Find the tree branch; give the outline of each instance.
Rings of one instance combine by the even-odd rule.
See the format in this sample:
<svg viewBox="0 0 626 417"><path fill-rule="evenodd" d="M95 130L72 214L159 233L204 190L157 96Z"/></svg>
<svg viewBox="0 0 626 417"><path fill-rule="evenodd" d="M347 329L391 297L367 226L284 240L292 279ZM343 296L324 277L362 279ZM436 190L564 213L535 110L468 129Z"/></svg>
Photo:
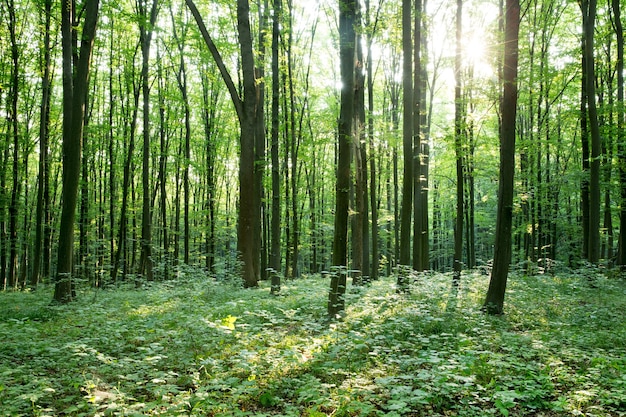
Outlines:
<svg viewBox="0 0 626 417"><path fill-rule="evenodd" d="M200 14L193 0L185 0L186 3L197 23L199 29L208 48L212 55L229 92L238 117L240 121L243 119L243 104L236 87L227 68L226 67L222 57L208 32Z"/></svg>

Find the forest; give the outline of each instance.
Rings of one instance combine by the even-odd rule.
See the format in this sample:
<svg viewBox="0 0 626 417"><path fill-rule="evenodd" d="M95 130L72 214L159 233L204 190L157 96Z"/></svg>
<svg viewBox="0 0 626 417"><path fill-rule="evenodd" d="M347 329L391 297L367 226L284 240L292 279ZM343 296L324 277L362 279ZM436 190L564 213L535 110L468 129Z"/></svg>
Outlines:
<svg viewBox="0 0 626 417"><path fill-rule="evenodd" d="M626 172L622 0L507 0L315 0L215 0L1 0L0 7L0 409L1 415L440 416L626 416L626 284L623 273L626 262Z"/></svg>

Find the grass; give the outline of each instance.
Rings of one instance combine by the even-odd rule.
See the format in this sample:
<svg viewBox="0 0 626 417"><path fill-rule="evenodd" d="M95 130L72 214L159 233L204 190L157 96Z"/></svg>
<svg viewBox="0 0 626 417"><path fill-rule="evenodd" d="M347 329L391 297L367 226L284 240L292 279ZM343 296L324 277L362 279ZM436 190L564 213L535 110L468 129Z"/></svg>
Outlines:
<svg viewBox="0 0 626 417"><path fill-rule="evenodd" d="M366 288L350 288L344 320L330 324L326 319L327 282L318 276L286 283L280 296L269 296L269 283L256 290L242 290L189 273L185 280L154 284L144 289L84 290L76 302L66 306L50 306L51 290L44 287L32 293L0 293L0 416L307 416L311 417L332 416L626 416L626 285L623 280L595 275L572 273L554 276L511 276L503 317L487 317L479 309L489 278L478 274L464 276L459 294L451 294L450 276L434 274L416 277L410 295L397 295L391 278L378 281Z"/></svg>

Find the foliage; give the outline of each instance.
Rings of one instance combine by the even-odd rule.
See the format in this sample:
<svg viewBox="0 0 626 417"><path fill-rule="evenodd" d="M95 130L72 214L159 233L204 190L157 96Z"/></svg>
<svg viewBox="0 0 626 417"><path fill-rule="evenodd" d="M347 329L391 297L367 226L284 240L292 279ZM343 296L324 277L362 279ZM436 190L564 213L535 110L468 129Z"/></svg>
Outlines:
<svg viewBox="0 0 626 417"><path fill-rule="evenodd" d="M176 281L148 284L143 289L89 290L70 306L51 306L49 291L44 288L28 293L2 293L0 300L0 414L7 416L81 415L310 416L539 416L581 415L613 416L626 415L626 365L625 282L596 273L510 277L506 316L494 318L481 314L479 308L487 283L486 275L467 275L456 295L452 292L449 275L436 274L415 276L410 294L397 294L390 278L347 292L347 313L340 323L326 321L327 281L316 277L286 282L279 297L269 296L269 283L258 290L246 290L207 280L204 275L189 270Z"/></svg>

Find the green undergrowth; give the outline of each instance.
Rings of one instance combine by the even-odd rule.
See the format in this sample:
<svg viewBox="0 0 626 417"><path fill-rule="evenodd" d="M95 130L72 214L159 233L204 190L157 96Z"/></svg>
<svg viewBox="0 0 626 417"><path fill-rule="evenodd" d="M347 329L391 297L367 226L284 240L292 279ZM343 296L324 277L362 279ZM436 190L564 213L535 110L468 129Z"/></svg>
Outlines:
<svg viewBox="0 0 626 417"><path fill-rule="evenodd" d="M341 321L330 322L326 319L327 281L317 276L286 282L279 297L271 296L265 282L259 289L245 290L214 282L198 274L185 280L154 284L141 289L91 290L80 293L77 301L65 306L50 306L51 290L43 287L33 293L0 293L0 416L27 416L309 416L626 416L626 286L622 279L572 273L568 275L525 277L511 276L503 317L488 317L479 311L489 278L478 274L465 275L457 293L452 292L450 275L416 275L409 294L396 294L393 278L383 279L363 288L349 288L346 313Z"/></svg>

